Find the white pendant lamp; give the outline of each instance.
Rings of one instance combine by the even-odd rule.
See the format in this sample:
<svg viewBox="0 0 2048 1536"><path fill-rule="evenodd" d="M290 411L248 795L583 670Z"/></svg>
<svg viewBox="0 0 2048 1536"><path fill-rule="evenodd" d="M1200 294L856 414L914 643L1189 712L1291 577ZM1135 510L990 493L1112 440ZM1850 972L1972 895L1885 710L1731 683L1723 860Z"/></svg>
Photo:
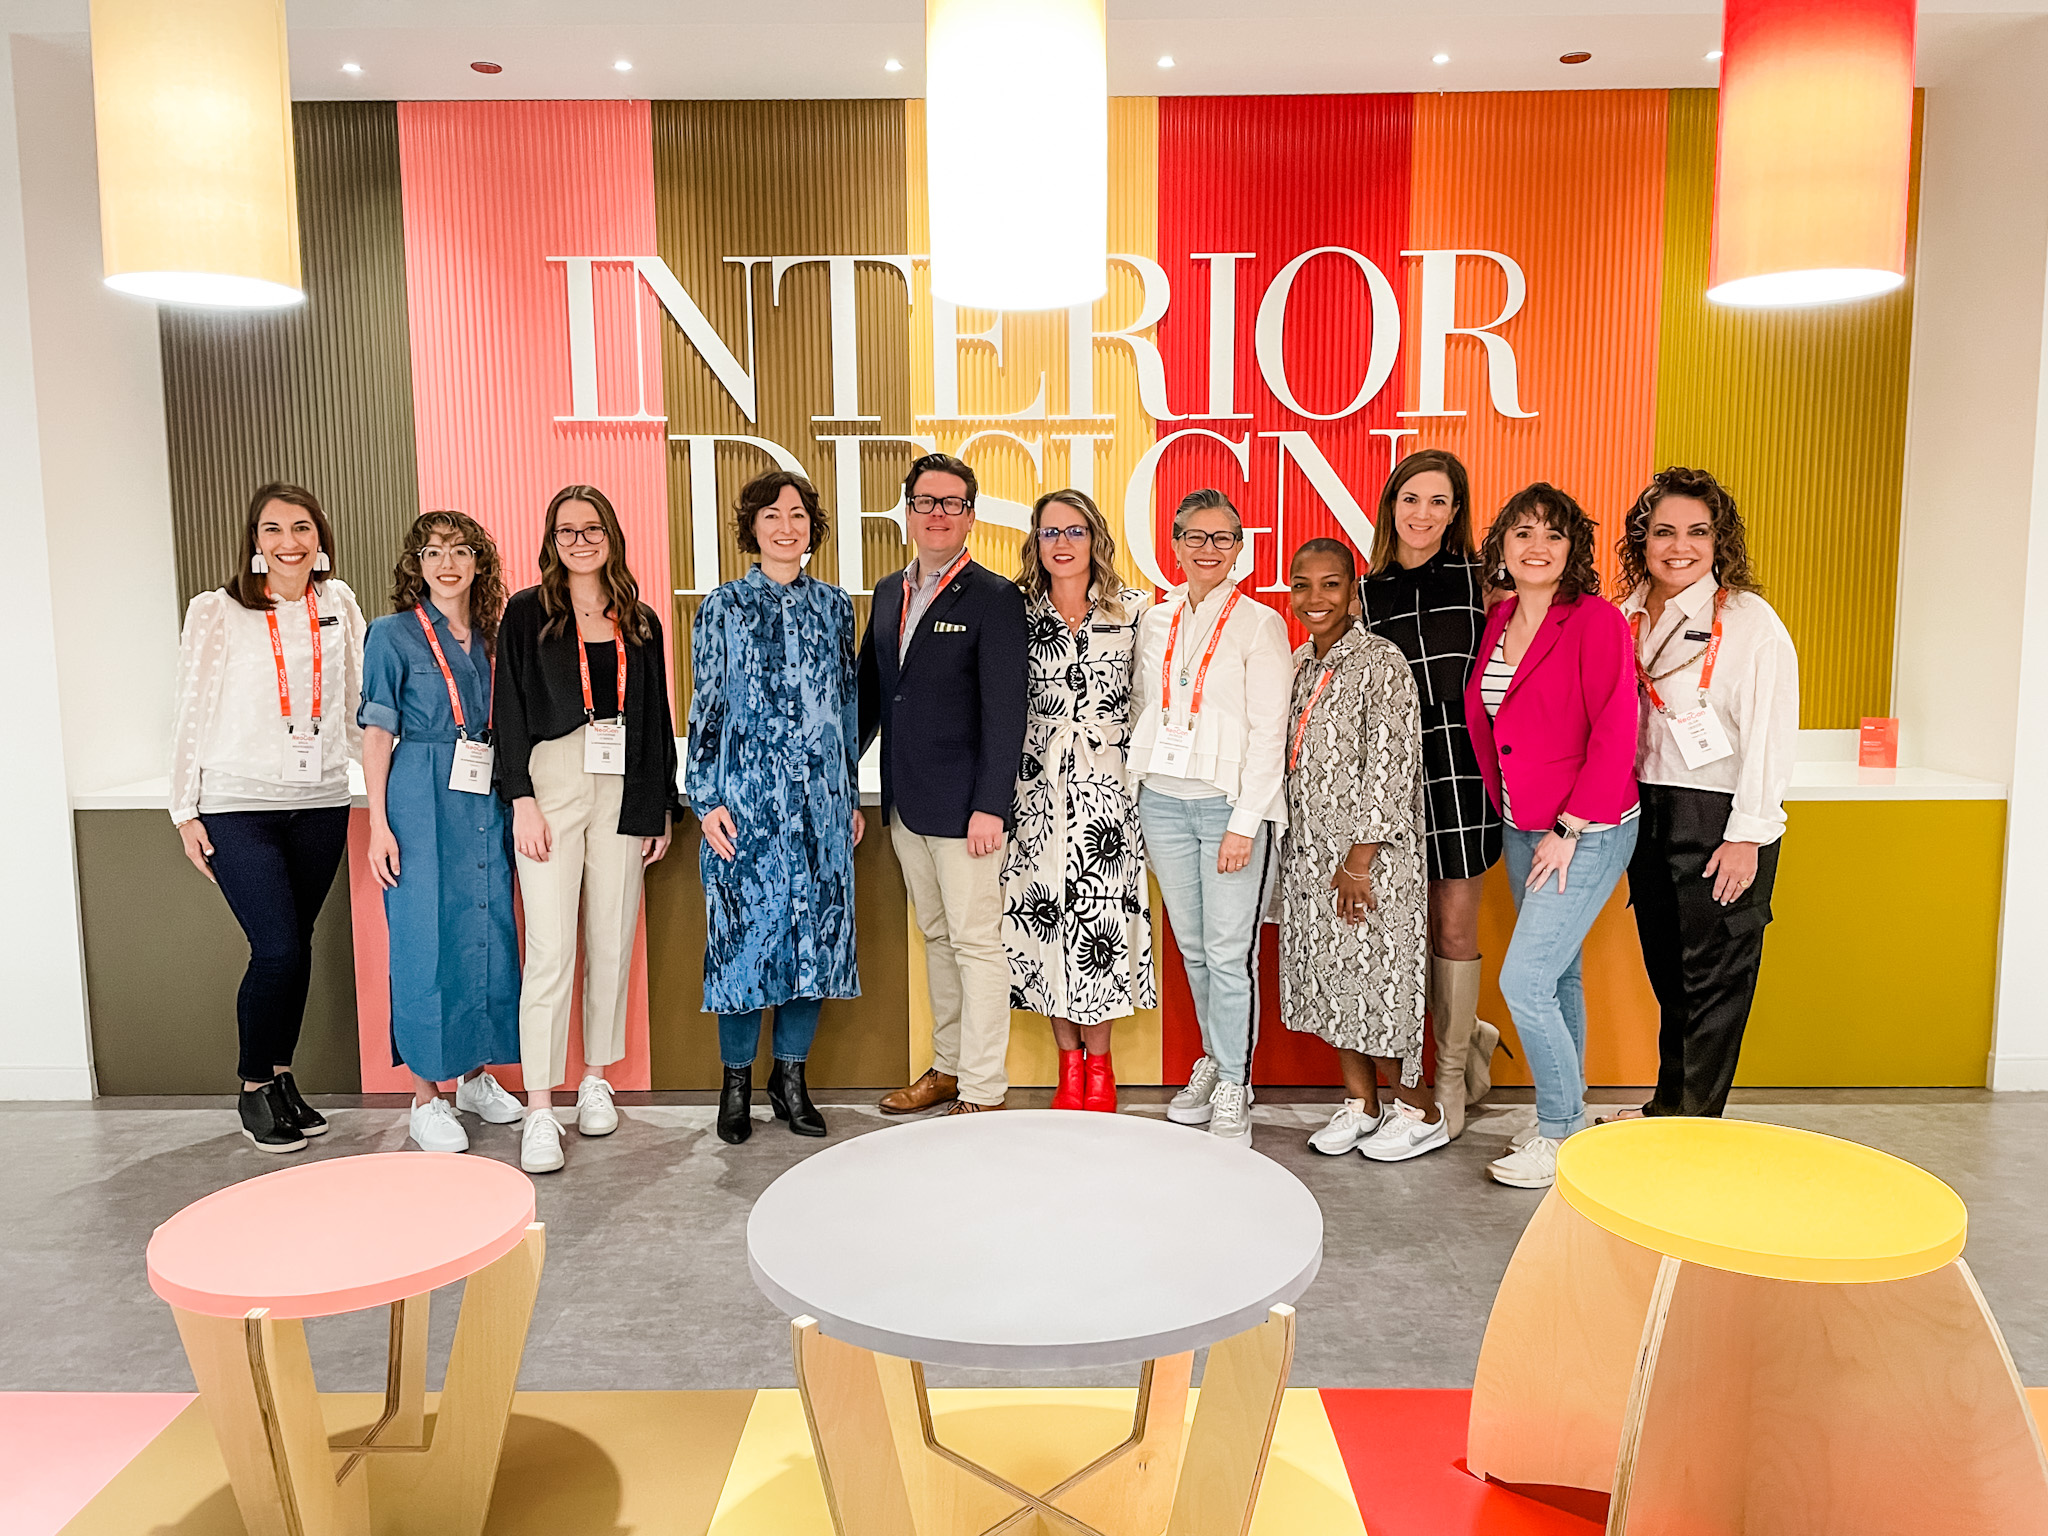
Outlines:
<svg viewBox="0 0 2048 1536"><path fill-rule="evenodd" d="M1108 122L1105 0L927 0L926 151L932 293L959 306L1005 311L1048 310L1095 300L1106 291Z"/></svg>
<svg viewBox="0 0 2048 1536"><path fill-rule="evenodd" d="M91 0L91 28L105 281L117 290L165 303L267 309L301 302L304 298L298 233L284 0Z"/></svg>

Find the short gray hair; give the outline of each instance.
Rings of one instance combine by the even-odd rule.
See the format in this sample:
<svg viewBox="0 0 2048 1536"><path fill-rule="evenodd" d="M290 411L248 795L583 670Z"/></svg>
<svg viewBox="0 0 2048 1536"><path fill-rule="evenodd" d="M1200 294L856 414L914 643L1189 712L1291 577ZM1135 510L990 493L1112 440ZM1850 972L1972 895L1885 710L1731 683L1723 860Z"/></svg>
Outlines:
<svg viewBox="0 0 2048 1536"><path fill-rule="evenodd" d="M1175 511L1172 526L1172 537L1177 538L1182 535L1187 518L1194 513L1207 510L1223 510L1230 514L1236 531L1242 536L1243 528L1241 514L1224 494L1212 488L1204 488L1190 493L1182 499Z"/></svg>

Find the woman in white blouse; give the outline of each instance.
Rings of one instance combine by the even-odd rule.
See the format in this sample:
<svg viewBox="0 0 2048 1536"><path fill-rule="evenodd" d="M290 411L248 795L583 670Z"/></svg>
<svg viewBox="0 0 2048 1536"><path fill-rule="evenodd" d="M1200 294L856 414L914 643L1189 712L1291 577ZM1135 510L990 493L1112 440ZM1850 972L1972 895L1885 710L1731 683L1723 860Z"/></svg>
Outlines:
<svg viewBox="0 0 2048 1536"><path fill-rule="evenodd" d="M1638 665L1640 832L1628 876L1644 960L1660 1006L1660 1067L1655 1097L1638 1114L1719 1116L1726 1105L1758 977L1785 819L1783 801L1791 776L1798 719L1798 662L1790 634L1759 591L1748 561L1743 523L1733 497L1706 471L1673 467L1657 474L1629 512L1618 547Z"/></svg>
<svg viewBox="0 0 2048 1536"><path fill-rule="evenodd" d="M1188 1085L1168 1105L1169 1118L1242 1143L1249 1142L1249 1071L1259 1017L1254 983L1259 926L1271 889L1276 839L1285 825L1284 742L1293 668L1286 626L1275 611L1239 590L1230 573L1244 539L1239 513L1219 491L1199 490L1184 498L1174 515L1172 544L1188 581L1143 615L1137 646L1130 766L1141 778L1139 811L1148 857L1184 961L1205 1054L1194 1063Z"/></svg>
<svg viewBox="0 0 2048 1536"><path fill-rule="evenodd" d="M182 632L173 742L170 811L189 859L219 887L250 942L251 958L237 998L242 1133L262 1151L296 1152L328 1125L303 1099L290 1072L310 982L312 929L346 848L350 797L349 761L360 758L359 701L365 623L354 594L333 573L332 529L311 492L274 482L258 489L249 505L238 570L224 586L193 598Z"/></svg>

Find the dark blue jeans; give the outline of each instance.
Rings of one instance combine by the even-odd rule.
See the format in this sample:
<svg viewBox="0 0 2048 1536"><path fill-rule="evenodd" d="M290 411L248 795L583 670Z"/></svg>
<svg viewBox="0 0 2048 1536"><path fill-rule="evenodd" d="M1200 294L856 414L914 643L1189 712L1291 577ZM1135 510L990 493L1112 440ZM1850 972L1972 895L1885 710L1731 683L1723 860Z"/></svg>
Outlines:
<svg viewBox="0 0 2048 1536"><path fill-rule="evenodd" d="M244 1082L268 1082L277 1067L291 1064L299 1036L310 980L314 922L332 886L347 844L349 808L341 806L308 809L205 814L201 819L214 849L211 866L222 893L249 941L252 954L238 993L239 1075Z"/></svg>
<svg viewBox="0 0 2048 1536"><path fill-rule="evenodd" d="M777 1061L789 1063L806 1061L813 1042L823 1000L812 998L786 1001L774 1007L773 1054ZM751 1066L758 1052L761 1032L762 1009L719 1015L720 1054L723 1065L734 1070Z"/></svg>

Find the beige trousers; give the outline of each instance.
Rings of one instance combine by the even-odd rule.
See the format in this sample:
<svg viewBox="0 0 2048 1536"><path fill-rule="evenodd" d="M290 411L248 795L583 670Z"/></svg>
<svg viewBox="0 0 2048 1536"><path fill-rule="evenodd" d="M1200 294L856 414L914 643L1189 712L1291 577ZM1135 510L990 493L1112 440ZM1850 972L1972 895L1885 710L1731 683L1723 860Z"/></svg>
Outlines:
<svg viewBox="0 0 2048 1536"><path fill-rule="evenodd" d="M533 1091L559 1087L565 1078L580 905L584 943L583 1052L587 1067L614 1064L624 1056L627 994L642 889L641 838L617 833L624 782L622 776L591 774L583 770L584 730L535 745L528 764L536 801L553 837L549 859L543 863L516 855L525 927L525 958L520 1005L521 1066L525 1089Z"/></svg>
<svg viewBox="0 0 2048 1536"><path fill-rule="evenodd" d="M982 1105L1001 1105L1007 1093L1006 1058L1010 1020L1010 973L1001 933L1001 850L978 859L969 855L965 838L927 838L908 830L899 816L892 816L893 845L925 944L933 1028L934 1069L957 1077L961 1099Z"/></svg>

